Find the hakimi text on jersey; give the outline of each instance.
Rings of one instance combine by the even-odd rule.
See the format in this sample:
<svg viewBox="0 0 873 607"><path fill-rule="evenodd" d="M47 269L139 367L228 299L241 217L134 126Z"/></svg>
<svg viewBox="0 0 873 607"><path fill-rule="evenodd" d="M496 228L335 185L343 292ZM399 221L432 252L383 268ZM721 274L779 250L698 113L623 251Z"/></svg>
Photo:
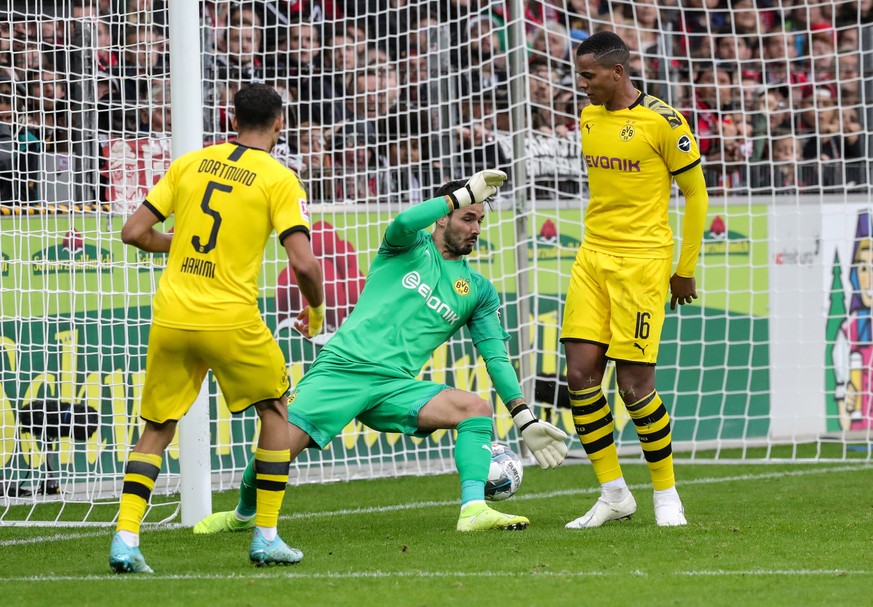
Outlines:
<svg viewBox="0 0 873 607"><path fill-rule="evenodd" d="M215 264L208 260L191 257L185 257L181 266L181 272L210 278L214 278L215 274Z"/></svg>

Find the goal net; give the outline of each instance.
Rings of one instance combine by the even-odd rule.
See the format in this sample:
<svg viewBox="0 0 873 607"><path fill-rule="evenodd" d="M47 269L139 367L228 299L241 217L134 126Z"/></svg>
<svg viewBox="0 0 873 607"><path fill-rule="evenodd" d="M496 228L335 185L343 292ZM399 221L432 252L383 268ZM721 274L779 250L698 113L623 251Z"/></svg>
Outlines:
<svg viewBox="0 0 873 607"><path fill-rule="evenodd" d="M232 140L232 96L245 82L264 81L276 87L286 101L288 130L272 154L299 174L310 196L313 247L325 270L328 331L336 331L355 304L385 228L396 213L428 198L443 181L498 167L511 175L487 219L470 264L494 283L502 298L510 349L526 394L539 414L575 435L567 397L565 361L558 339L570 268L582 238L587 186L577 118L586 100L576 87L572 52L580 40L604 28L620 34L632 49L631 73L638 88L669 103L687 117L701 147L711 205L697 274L700 300L666 317L656 383L673 419L676 458L692 460L869 460L873 425L871 306L873 302L873 206L870 202L873 58L873 10L870 2L640 1L495 2L200 1L200 19L184 30L201 38L203 145ZM172 154L171 58L169 1L3 0L0 4L0 428L0 523L109 523L115 515L127 454L141 432L140 403L152 301L166 258L123 246L119 229L168 167ZM354 421L323 452L308 450L292 465L292 484L452 471L453 434L439 431L424 439L375 432ZM299 380L320 349L292 332L290 323L303 303L278 241L265 252L260 281L260 309L288 359L292 382ZM237 487L258 430L254 411L232 417L211 375L203 389L209 413L211 479L215 490ZM477 393L495 403L495 439L521 450L514 427L464 332L436 351L422 376ZM179 509L179 441L168 450L148 521L171 520ZM640 458L638 441L608 368L606 384L623 456ZM670 211L675 234L681 232L683 201L678 192ZM391 302L385 301L385 320L392 323Z"/></svg>

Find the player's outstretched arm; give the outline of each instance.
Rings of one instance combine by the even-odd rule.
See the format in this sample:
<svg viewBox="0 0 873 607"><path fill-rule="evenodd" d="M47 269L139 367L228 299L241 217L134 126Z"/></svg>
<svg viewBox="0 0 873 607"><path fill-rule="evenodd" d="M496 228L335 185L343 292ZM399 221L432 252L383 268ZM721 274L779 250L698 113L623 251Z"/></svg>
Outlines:
<svg viewBox="0 0 873 607"><path fill-rule="evenodd" d="M445 197L438 197L423 202L399 213L389 225L385 233L385 242L392 247L401 248L413 245L418 237L418 232L426 228L451 212L450 205Z"/></svg>
<svg viewBox="0 0 873 607"><path fill-rule="evenodd" d="M457 209L462 208L471 204L481 203L497 194L497 189L506 181L507 175L502 171L495 169L487 169L477 173L466 183L464 187L457 190L447 196L452 205L452 209Z"/></svg>
<svg viewBox="0 0 873 607"><path fill-rule="evenodd" d="M155 225L165 218L157 216L152 208L146 204L142 204L127 220L122 228L121 239L125 244L132 245L144 251L155 253L162 253L169 252L173 234L162 233L154 229Z"/></svg>
<svg viewBox="0 0 873 607"><path fill-rule="evenodd" d="M564 460L568 452L567 440L568 436L565 432L548 422L535 417L532 411L523 399L518 399L506 404L509 410L526 446L531 452L542 469L557 468Z"/></svg>
<svg viewBox="0 0 873 607"><path fill-rule="evenodd" d="M321 267L312 250L309 239L305 233L297 231L286 236L283 242L289 260L289 264L293 272L301 292L309 304L299 315L295 328L307 337L313 337L321 332L323 325L325 306L323 281Z"/></svg>
<svg viewBox="0 0 873 607"><path fill-rule="evenodd" d="M498 170L486 170L475 174L463 187L446 196L430 199L398 214L386 230L385 239L390 246L400 248L411 245L416 241L418 232L428 227L454 210L471 204L483 202L496 194L498 188L506 179L506 174Z"/></svg>
<svg viewBox="0 0 873 607"><path fill-rule="evenodd" d="M525 444L542 469L555 468L563 462L568 452L567 434L549 422L537 419L521 395L521 391L515 371L510 362L503 341L498 339L484 339L475 346L484 359L488 373L497 392L508 408Z"/></svg>

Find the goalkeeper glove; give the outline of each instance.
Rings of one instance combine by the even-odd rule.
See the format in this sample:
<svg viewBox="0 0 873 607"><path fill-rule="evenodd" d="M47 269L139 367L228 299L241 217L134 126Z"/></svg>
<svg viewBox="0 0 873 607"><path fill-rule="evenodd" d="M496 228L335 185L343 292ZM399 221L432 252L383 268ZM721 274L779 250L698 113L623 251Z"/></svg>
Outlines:
<svg viewBox="0 0 873 607"><path fill-rule="evenodd" d="M513 421L519 431L526 446L531 452L542 469L555 468L563 462L568 452L568 447L565 441L569 438L565 432L550 423L536 418L527 404L522 401L511 409Z"/></svg>
<svg viewBox="0 0 873 607"><path fill-rule="evenodd" d="M508 177L503 171L491 169L478 172L466 183L464 187L454 191L447 196L453 206L453 210L465 207L474 204L483 202L496 194L497 188L501 186Z"/></svg>
<svg viewBox="0 0 873 607"><path fill-rule="evenodd" d="M324 301L318 306L314 307L310 305L308 315L308 336L313 337L321 333L323 327L326 305Z"/></svg>

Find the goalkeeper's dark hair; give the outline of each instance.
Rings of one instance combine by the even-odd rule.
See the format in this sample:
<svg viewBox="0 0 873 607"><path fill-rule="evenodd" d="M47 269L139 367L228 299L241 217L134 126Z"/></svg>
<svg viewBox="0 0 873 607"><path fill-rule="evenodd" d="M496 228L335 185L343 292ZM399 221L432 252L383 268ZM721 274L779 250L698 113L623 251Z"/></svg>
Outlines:
<svg viewBox="0 0 873 607"><path fill-rule="evenodd" d="M593 54L595 63L603 67L610 67L619 63L626 67L630 57L630 52L626 44L621 37L611 31L602 31L594 34L577 45L575 56L579 57L589 54Z"/></svg>
<svg viewBox="0 0 873 607"><path fill-rule="evenodd" d="M283 102L281 96L271 87L262 83L252 83L243 86L234 96L234 113L239 130L261 130L270 128L283 111Z"/></svg>
<svg viewBox="0 0 873 607"><path fill-rule="evenodd" d="M441 185L436 191L434 195L434 199L441 196L446 196L450 194L459 189L464 188L468 180L452 180Z"/></svg>

